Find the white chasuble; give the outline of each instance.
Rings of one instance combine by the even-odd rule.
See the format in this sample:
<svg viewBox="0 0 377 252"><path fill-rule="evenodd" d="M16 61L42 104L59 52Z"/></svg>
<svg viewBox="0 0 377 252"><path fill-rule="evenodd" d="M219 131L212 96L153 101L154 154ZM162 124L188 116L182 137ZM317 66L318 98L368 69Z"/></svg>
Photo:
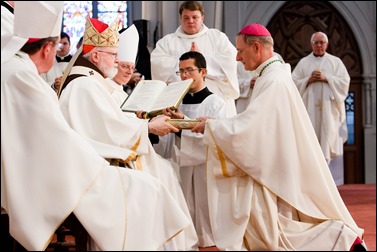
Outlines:
<svg viewBox="0 0 377 252"><path fill-rule="evenodd" d="M364 230L357 226L342 199L333 180L314 131L309 117L300 95L291 77L290 65L276 62L272 58L257 68L258 73L268 64L263 73L256 81L250 102L245 111L231 118L207 120L204 138L209 145L208 156L208 172L209 203L216 245L222 250L345 250L349 250L357 237L362 238Z"/></svg>

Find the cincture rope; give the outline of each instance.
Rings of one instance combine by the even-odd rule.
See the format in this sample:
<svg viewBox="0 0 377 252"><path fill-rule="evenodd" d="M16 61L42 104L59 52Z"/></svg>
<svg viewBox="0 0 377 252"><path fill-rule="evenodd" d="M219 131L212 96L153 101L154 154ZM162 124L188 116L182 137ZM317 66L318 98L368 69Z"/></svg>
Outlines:
<svg viewBox="0 0 377 252"><path fill-rule="evenodd" d="M136 169L140 171L142 171L142 166L140 156L137 156L135 161L136 165ZM141 137L139 137L137 141L133 147L132 146L131 150L136 151L140 143L141 139Z"/></svg>

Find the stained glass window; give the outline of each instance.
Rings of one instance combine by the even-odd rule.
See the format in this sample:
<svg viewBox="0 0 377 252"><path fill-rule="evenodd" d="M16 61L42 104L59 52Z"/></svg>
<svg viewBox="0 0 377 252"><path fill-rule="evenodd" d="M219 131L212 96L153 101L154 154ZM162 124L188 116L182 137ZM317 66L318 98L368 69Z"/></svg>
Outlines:
<svg viewBox="0 0 377 252"><path fill-rule="evenodd" d="M118 17L119 17L122 22L120 23L118 31L119 30L120 30L127 27L127 1L98 1L98 19L105 23L110 24Z"/></svg>
<svg viewBox="0 0 377 252"><path fill-rule="evenodd" d="M127 1L64 1L63 22L63 31L67 33L70 37L71 43L71 54L74 54L76 50L76 46L79 40L84 34L85 26L86 19L88 15L91 17L97 18L101 21L107 24L111 24L118 16L121 20L119 26L119 30L128 27L127 22Z"/></svg>

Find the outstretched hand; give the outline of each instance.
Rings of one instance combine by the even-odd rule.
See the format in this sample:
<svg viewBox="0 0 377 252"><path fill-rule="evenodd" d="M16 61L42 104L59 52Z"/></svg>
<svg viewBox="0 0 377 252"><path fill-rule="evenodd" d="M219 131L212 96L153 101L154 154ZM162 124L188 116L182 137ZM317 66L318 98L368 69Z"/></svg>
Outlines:
<svg viewBox="0 0 377 252"><path fill-rule="evenodd" d="M206 121L209 117L203 117L205 116L201 117L199 117L195 119L200 121L202 122L198 124L191 129L191 132L204 134L205 129L205 125Z"/></svg>
<svg viewBox="0 0 377 252"><path fill-rule="evenodd" d="M171 118L169 117L164 115L160 115L153 118L149 121L148 126L149 133L151 133L159 136L163 136L168 134L174 132L174 133L179 132L179 129L171 125L171 124L167 122L165 122Z"/></svg>

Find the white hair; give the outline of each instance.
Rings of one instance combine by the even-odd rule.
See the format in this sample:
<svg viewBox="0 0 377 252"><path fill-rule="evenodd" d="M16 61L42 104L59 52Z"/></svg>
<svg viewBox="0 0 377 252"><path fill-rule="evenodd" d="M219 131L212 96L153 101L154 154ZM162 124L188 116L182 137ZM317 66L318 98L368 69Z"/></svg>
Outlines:
<svg viewBox="0 0 377 252"><path fill-rule="evenodd" d="M328 43L328 38L326 34L322 32L316 32L312 34L310 42L313 43L313 39L316 34L320 34L325 38L325 42Z"/></svg>

